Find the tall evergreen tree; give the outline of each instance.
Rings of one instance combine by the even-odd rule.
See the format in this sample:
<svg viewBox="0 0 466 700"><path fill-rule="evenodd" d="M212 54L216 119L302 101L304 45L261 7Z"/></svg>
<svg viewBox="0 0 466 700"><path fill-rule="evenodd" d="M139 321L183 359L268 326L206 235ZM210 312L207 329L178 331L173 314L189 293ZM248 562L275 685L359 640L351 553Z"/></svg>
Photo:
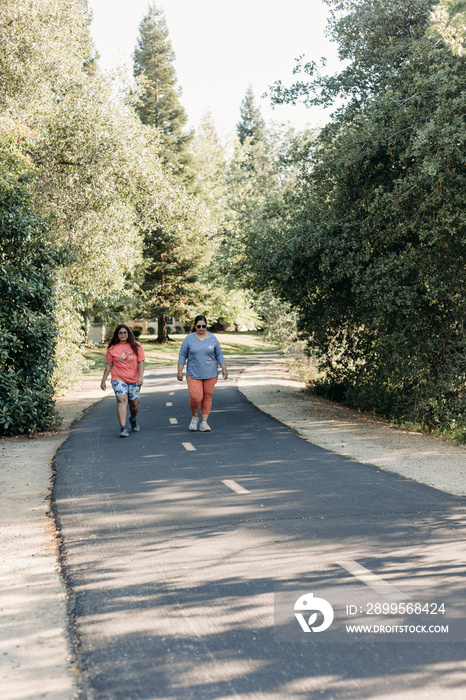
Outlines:
<svg viewBox="0 0 466 700"><path fill-rule="evenodd" d="M139 35L134 53L134 75L141 78L138 100L135 106L142 123L155 128L160 138L160 156L163 166L171 172L180 188L174 185L172 194L173 198L169 214L159 209L154 217L149 217L142 226L144 233L144 252L146 259L145 279L142 285L147 312L158 317L158 340L165 343L168 339L167 314L174 314L180 317L189 315L189 307L199 296L196 271L199 263L196 253L199 243L197 236L198 227L203 228L202 215L192 213L191 205L182 205L181 201L189 201L182 193L182 189L194 192L196 178L190 146L194 135L192 131L186 133L187 115L180 101L180 91L176 86L177 79L173 63L175 59L164 14L155 3L151 3L139 27Z"/></svg>
<svg viewBox="0 0 466 700"><path fill-rule="evenodd" d="M144 254L146 265L145 277L142 287L144 293L146 312L152 317L156 316L158 320L158 342L163 343L168 340L167 315L172 315L180 319L194 317L199 308L199 304L204 305L206 293L205 270L209 263L211 255L211 229L210 218L207 210L197 197L187 194L185 189L168 183L163 197L159 202L155 201L150 190L141 194L139 203L140 217L140 226L144 233Z"/></svg>
<svg viewBox="0 0 466 700"><path fill-rule="evenodd" d="M134 53L134 76L144 78L136 107L137 112L143 124L154 126L159 130L161 139L161 159L182 182L189 189L193 189L195 178L189 146L193 137L193 131L184 132L188 119L184 109L180 102L180 90L176 88L177 79L173 64L175 57L169 38L169 33L163 11L152 2L139 27L139 35Z"/></svg>
<svg viewBox="0 0 466 700"><path fill-rule="evenodd" d="M249 138L252 145L260 141L263 141L265 137L265 122L261 114L260 109L255 103L254 93L251 86L249 86L244 99L241 105L240 110L241 119L237 124L237 131L241 144L244 145L245 141Z"/></svg>

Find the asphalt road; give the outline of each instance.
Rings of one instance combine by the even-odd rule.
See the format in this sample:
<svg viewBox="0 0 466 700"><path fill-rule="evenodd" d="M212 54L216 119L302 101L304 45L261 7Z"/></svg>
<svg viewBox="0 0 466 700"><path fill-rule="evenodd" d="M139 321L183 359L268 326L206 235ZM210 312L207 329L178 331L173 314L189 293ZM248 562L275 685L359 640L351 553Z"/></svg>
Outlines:
<svg viewBox="0 0 466 700"><path fill-rule="evenodd" d="M294 600L305 590L324 597L330 586L358 586L374 592L379 584L398 587L408 581L438 595L443 590L464 588L464 500L318 448L247 402L231 382L218 379L210 422L212 433L188 432L190 416L186 383L177 383L174 370L161 369L148 374L141 397L140 432L119 440L114 395L98 403L75 427L55 458L54 508L63 539L62 566L73 601L72 627L83 697L91 699L216 699L391 698L464 698L466 686L466 643L440 640L439 635L417 641L375 641L356 636L345 642L325 642L325 632L304 634L289 610L296 637L293 641L280 641L276 591L286 591Z"/></svg>

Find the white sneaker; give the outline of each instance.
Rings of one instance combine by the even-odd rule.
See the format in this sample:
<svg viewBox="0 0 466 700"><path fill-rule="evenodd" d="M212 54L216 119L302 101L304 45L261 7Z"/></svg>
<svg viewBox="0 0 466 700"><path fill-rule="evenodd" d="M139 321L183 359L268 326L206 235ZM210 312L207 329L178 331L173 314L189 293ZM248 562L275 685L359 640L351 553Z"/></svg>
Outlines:
<svg viewBox="0 0 466 700"><path fill-rule="evenodd" d="M203 421L200 423L199 430L199 431L204 432L210 432L211 430L211 429L207 423L208 422Z"/></svg>
<svg viewBox="0 0 466 700"><path fill-rule="evenodd" d="M189 425L189 430L192 431L196 431L198 430L199 422L199 418L193 416L193 417Z"/></svg>

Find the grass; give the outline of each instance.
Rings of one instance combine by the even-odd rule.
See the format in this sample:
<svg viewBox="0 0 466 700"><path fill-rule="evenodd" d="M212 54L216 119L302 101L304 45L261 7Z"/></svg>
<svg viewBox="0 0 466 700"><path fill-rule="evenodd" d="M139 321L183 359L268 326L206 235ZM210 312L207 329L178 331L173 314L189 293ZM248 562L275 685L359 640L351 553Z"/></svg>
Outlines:
<svg viewBox="0 0 466 700"><path fill-rule="evenodd" d="M240 333L216 332L215 335L218 339L225 357L236 355L247 355L276 350L276 346L266 341L262 333L250 332ZM161 345L157 343L153 336L141 336L139 340L143 347L146 357L145 368L172 365L176 365L181 345L185 335L173 335L168 343ZM106 363L106 348L93 348L86 349L85 354L86 359L90 361L90 367L85 371L86 375L103 373Z"/></svg>

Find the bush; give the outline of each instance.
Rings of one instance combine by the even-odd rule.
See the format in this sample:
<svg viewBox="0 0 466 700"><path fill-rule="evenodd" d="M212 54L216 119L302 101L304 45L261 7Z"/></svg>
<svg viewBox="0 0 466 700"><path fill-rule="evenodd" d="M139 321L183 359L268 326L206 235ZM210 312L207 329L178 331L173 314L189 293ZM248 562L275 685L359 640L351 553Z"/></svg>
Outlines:
<svg viewBox="0 0 466 700"><path fill-rule="evenodd" d="M47 242L47 228L31 207L27 184L32 177L30 162L23 156L18 140L0 133L0 233L2 240L2 249L0 255L0 393L2 400L0 407L0 435L30 434L48 428L58 422L54 406L52 376L54 365L53 357L56 339L53 293L53 271L56 261L56 253Z"/></svg>
<svg viewBox="0 0 466 700"><path fill-rule="evenodd" d="M134 335L136 339L138 339L142 333L143 328L140 326L134 326L132 329Z"/></svg>

